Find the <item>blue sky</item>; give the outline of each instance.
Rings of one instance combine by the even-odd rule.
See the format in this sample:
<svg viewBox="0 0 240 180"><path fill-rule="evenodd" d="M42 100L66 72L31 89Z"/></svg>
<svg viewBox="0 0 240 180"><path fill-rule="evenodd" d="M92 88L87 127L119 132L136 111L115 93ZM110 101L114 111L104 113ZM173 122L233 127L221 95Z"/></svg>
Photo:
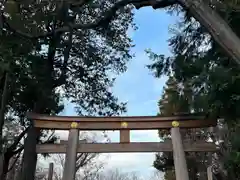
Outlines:
<svg viewBox="0 0 240 180"><path fill-rule="evenodd" d="M150 63L150 61L143 50L150 48L155 52L157 52L169 55L170 53L167 40L170 36L168 31L170 26L175 24L178 18L174 16L171 16L163 10L154 10L151 8L143 8L136 11L134 21L138 27L137 31L130 32L134 43L136 46L131 50L135 53L135 57L128 63L128 70L124 73L117 77L115 85L113 89L114 94L118 97L120 101L128 102L127 108L128 112L124 115L155 115L158 111L157 102L161 96L166 77L159 79L154 78L150 71L145 66ZM129 154L111 154L105 169L118 168L123 171L135 171L144 177L149 177L153 171L152 165L154 158L154 154L150 153L133 153ZM131 141L148 141L153 142L159 141L157 131L133 131L131 134ZM76 115L73 105L69 104L64 112L65 115ZM112 141L117 142L119 138L119 132L107 132Z"/></svg>

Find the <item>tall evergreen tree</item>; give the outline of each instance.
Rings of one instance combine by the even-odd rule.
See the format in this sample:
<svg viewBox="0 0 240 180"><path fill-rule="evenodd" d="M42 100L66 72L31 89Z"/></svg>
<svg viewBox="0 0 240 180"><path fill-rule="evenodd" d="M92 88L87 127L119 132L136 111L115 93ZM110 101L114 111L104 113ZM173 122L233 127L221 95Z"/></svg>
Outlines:
<svg viewBox="0 0 240 180"><path fill-rule="evenodd" d="M162 97L159 101L159 115L165 115L169 116L175 113L189 113L194 112L194 106L191 86L189 84L185 84L185 86L177 81L177 80L174 76L170 76L166 84ZM188 152L186 155L187 162L189 174L191 180L197 180L206 179L206 170L209 163L208 160L209 156L205 153L201 153ZM165 177L164 175L165 180L175 179L173 159L173 154L169 152L168 153L164 152L165 153L160 153L156 154L156 158L154 162L154 167L159 170L165 172ZM185 130L181 129L181 134L184 141L193 142L200 139L202 140L206 140L209 138L209 134L202 129L195 129ZM167 141L171 139L170 130L166 129L167 130L159 130L159 136L162 141Z"/></svg>
<svg viewBox="0 0 240 180"><path fill-rule="evenodd" d="M227 131L225 130L224 135L219 134L220 141L222 153L218 153L218 163L223 165L219 166L221 175L221 179L239 179L239 158L238 158L240 143L233 137L237 137L237 132L239 132L239 108L240 104L239 97L240 90L239 89L239 69L235 63L227 56L225 52L214 40L207 31L205 27L200 25L192 16L190 12L185 14L183 14L184 20L178 24L178 29L175 28L173 36L170 40L170 45L172 48L173 55L169 57L165 57L162 55L153 55L156 57L163 57L161 58L155 58L154 63L149 66L151 69L155 71L157 76L173 71L178 82L185 86L189 83L191 85L193 94L193 101L192 106L194 111L198 111L207 112L210 117L220 117L224 119L224 125L220 125L223 127L227 126ZM232 8L229 8L228 11L220 11L221 16L227 20L238 36L239 36L240 31L238 23L239 19L239 13Z"/></svg>

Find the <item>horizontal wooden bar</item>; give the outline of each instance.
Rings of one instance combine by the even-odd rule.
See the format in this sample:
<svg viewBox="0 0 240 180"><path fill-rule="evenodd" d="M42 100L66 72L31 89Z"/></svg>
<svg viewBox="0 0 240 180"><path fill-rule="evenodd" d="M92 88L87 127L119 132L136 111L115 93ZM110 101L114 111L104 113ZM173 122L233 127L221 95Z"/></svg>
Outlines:
<svg viewBox="0 0 240 180"><path fill-rule="evenodd" d="M96 122L98 121L92 122L87 122L83 121L78 123L78 127L76 127L80 130L145 130L150 129L148 130L157 129L167 129L172 127L172 122L170 121L151 121L153 122L145 121L135 122L131 121L127 123L127 127L125 127L121 126L121 122ZM42 120L35 120L34 123L35 123L35 127L45 129L66 130L67 130L71 129L71 122L67 121L62 121ZM216 126L216 121L214 120L207 120L203 119L205 120L183 120L178 123L180 123L179 127L182 128L200 128L205 127Z"/></svg>
<svg viewBox="0 0 240 180"><path fill-rule="evenodd" d="M79 144L87 143L87 140L85 139L81 139L83 140L79 140ZM60 144L67 144L68 142L68 140L60 140Z"/></svg>
<svg viewBox="0 0 240 180"><path fill-rule="evenodd" d="M170 152L172 151L172 147L171 140L170 142L166 142L162 143L158 142L145 142L123 143L109 143L103 144L105 143L88 144L90 143L84 144L79 144L77 151L79 153L117 153L138 152ZM213 152L217 151L216 146L212 143L202 142L188 143L190 142L186 143L182 143L184 144L184 150L187 152ZM65 144L40 144L36 146L36 152L39 153L66 153L66 149L67 145Z"/></svg>
<svg viewBox="0 0 240 180"><path fill-rule="evenodd" d="M121 116L101 117L94 117L88 116L90 117L84 116L52 116L40 114L28 113L27 117L33 120L38 120L45 121L43 120L50 121L54 121L61 122L59 121L70 122L125 122L123 121L132 122L139 122L165 121L173 121L178 120L176 121L189 120L201 120L206 118L206 116L201 116L193 114L176 115L170 116Z"/></svg>

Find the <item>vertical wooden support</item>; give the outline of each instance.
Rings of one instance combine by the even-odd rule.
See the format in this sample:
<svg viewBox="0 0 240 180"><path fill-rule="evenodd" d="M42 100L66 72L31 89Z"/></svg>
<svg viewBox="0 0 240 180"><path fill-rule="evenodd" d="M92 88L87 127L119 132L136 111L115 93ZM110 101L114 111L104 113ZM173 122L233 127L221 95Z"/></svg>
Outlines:
<svg viewBox="0 0 240 180"><path fill-rule="evenodd" d="M207 174L208 180L213 180L213 178L212 167L211 166L207 168Z"/></svg>
<svg viewBox="0 0 240 180"><path fill-rule="evenodd" d="M187 166L186 162L185 153L183 147L183 145L180 132L179 127L175 127L171 129L171 133L173 149L174 163L175 168L176 180L189 180L189 178Z"/></svg>
<svg viewBox="0 0 240 180"><path fill-rule="evenodd" d="M128 130L120 130L120 143L129 143L130 141L130 131Z"/></svg>
<svg viewBox="0 0 240 180"><path fill-rule="evenodd" d="M49 164L48 176L48 180L52 180L53 178L54 164L52 163Z"/></svg>
<svg viewBox="0 0 240 180"><path fill-rule="evenodd" d="M79 131L77 128L78 124L74 122L71 125L71 130L70 128L69 134L67 146L65 162L63 176L62 180L75 180L76 168L76 166L77 150L79 139Z"/></svg>
<svg viewBox="0 0 240 180"><path fill-rule="evenodd" d="M126 130L128 129L124 130L120 130L120 143L129 143L130 141L130 130ZM126 122L121 122L121 127L123 128L127 128L128 127L128 123Z"/></svg>

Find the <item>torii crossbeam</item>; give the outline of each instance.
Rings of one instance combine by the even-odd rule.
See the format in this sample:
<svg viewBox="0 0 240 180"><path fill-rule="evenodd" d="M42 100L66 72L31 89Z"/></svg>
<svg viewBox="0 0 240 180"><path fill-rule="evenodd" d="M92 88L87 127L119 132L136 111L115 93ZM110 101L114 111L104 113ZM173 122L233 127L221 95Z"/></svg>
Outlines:
<svg viewBox="0 0 240 180"><path fill-rule="evenodd" d="M213 126L216 126L217 121L210 119L205 116L198 116L193 114L168 116L136 116L100 117L91 117L69 116L52 116L37 114L28 114L28 117L33 120L35 128L46 129L69 130L69 138L67 142L62 142L59 144L42 144L36 145L36 153L66 153L66 158L63 176L63 180L74 180L75 176L76 156L77 153L92 153L99 152L103 153L120 152L160 152L173 151L175 168L177 179L188 180L188 175L184 151L199 152L203 151L206 152L210 152L217 151L215 144L207 142L198 141L196 142L182 141L179 128L201 128ZM150 142L142 142L136 143L130 142L130 130L145 130L148 129L171 129L172 143L171 141L162 143ZM79 141L79 130L120 130L120 143L87 143L84 141Z"/></svg>

